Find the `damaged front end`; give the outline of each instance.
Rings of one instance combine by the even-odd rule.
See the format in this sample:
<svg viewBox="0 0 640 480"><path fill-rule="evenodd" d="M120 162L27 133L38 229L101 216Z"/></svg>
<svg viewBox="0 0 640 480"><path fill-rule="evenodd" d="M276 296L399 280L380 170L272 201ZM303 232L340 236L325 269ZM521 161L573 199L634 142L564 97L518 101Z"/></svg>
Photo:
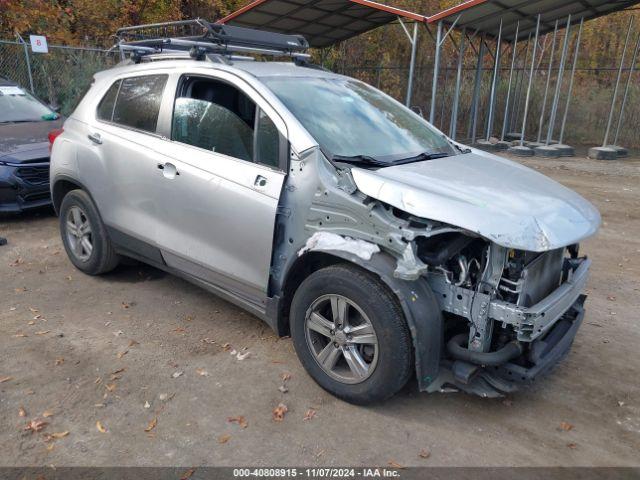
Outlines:
<svg viewBox="0 0 640 480"><path fill-rule="evenodd" d="M477 185L469 168L464 190L460 177L451 180L452 189L446 190L445 159L366 172L346 166L332 165L316 151L293 158L289 184L284 191L284 203L305 210L305 217L284 208L279 218L272 276L274 292L286 292L282 286L297 263L304 263L309 254L321 252L359 265L379 276L398 298L413 338L416 371L420 391L446 391L453 388L488 397L504 395L548 372L568 351L584 316L582 291L588 278L590 260L579 256L578 241L596 232L600 221L598 212L580 197L538 174L528 184L539 202L525 209L523 198L514 193L510 206L502 190L503 211L489 202L490 190ZM510 177L525 176L520 166L498 165ZM428 178L438 178L437 190L429 191ZM401 169L411 169L406 185L399 181L406 172ZM423 169L430 168L435 174L431 177ZM466 159L472 165L476 158Z"/></svg>

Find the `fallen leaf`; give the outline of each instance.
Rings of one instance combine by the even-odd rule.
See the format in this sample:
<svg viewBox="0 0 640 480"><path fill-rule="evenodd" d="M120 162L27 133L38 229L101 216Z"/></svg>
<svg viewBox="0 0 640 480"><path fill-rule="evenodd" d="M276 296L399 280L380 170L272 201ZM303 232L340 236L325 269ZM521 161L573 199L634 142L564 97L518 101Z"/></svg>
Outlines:
<svg viewBox="0 0 640 480"><path fill-rule="evenodd" d="M242 429L247 428L248 424L244 416L237 416L235 417L228 417L227 420L230 423L237 423Z"/></svg>
<svg viewBox="0 0 640 480"><path fill-rule="evenodd" d="M128 346L130 348L134 346L139 345L139 341L138 343L137 341L132 339L132 340L129 341Z"/></svg>
<svg viewBox="0 0 640 480"><path fill-rule="evenodd" d="M197 374L201 376L209 376L209 373L205 370L201 368L197 368L196 371Z"/></svg>
<svg viewBox="0 0 640 480"><path fill-rule="evenodd" d="M60 358L55 359L55 365L58 366L63 364L64 362L64 358L60 357Z"/></svg>
<svg viewBox="0 0 640 480"><path fill-rule="evenodd" d="M46 447L47 451L52 451L55 447L56 446L52 443L49 443ZM38 477L41 478L43 477Z"/></svg>
<svg viewBox="0 0 640 480"><path fill-rule="evenodd" d="M48 422L37 420L31 420L24 429L24 430L29 431L33 432L32 433L41 431L43 429L48 425Z"/></svg>
<svg viewBox="0 0 640 480"><path fill-rule="evenodd" d="M130 306L128 303L124 302L123 301L121 305L123 309L127 309L131 307Z"/></svg>
<svg viewBox="0 0 640 480"><path fill-rule="evenodd" d="M573 425L569 423L565 422L561 422L559 428L564 431L569 431L573 429Z"/></svg>
<svg viewBox="0 0 640 480"><path fill-rule="evenodd" d="M7 377L1 377L0 379L0 383L4 383L10 381L11 379L12 381L14 377L10 376L5 376Z"/></svg>
<svg viewBox="0 0 640 480"><path fill-rule="evenodd" d="M94 384L100 384L102 382L102 378L101 377L97 377L94 381Z"/></svg>
<svg viewBox="0 0 640 480"><path fill-rule="evenodd" d="M287 387L284 384L280 386L279 385L278 390L282 393L287 393L289 391Z"/></svg>
<svg viewBox="0 0 640 480"><path fill-rule="evenodd" d="M241 361L247 358L251 355L251 352L249 351L244 352L246 353L238 353L236 356L237 360Z"/></svg>
<svg viewBox="0 0 640 480"><path fill-rule="evenodd" d="M145 427L145 432L149 432L155 428L157 424L157 418L156 416L148 425L146 429Z"/></svg>
<svg viewBox="0 0 640 480"><path fill-rule="evenodd" d="M45 437L45 441L50 441L50 440L63 438L69 435L70 431L62 431L64 432L59 432L48 434Z"/></svg>
<svg viewBox="0 0 640 480"><path fill-rule="evenodd" d="M50 330L43 330L45 331L40 331L34 333L37 335L44 335L50 332Z"/></svg>
<svg viewBox="0 0 640 480"><path fill-rule="evenodd" d="M172 378L174 378L174 379L179 377L183 375L184 372L182 371L177 371L172 374Z"/></svg>
<svg viewBox="0 0 640 480"><path fill-rule="evenodd" d="M116 388L116 384L112 383L110 384L105 385L105 387L109 392L113 392Z"/></svg>
<svg viewBox="0 0 640 480"><path fill-rule="evenodd" d="M283 373L282 372L281 377L280 375L282 381L285 382L291 379L291 374L287 372Z"/></svg>
<svg viewBox="0 0 640 480"><path fill-rule="evenodd" d="M288 409L286 405L282 403L281 403L273 410L272 414L273 416L273 420L277 422L282 422L284 419L285 414L287 413Z"/></svg>
<svg viewBox="0 0 640 480"><path fill-rule="evenodd" d="M228 442L232 435L226 434L219 437L218 438L218 443L220 444L224 444Z"/></svg>
<svg viewBox="0 0 640 480"><path fill-rule="evenodd" d="M306 421L310 420L314 418L316 414L316 410L312 408L308 409L303 418L304 421Z"/></svg>
<svg viewBox="0 0 640 480"><path fill-rule="evenodd" d="M43 412L42 416L46 418L52 417L55 414L51 411L47 410Z"/></svg>
<svg viewBox="0 0 640 480"><path fill-rule="evenodd" d="M127 351L129 350L126 350L122 352L118 352L116 356L117 356L118 359L120 359L129 352Z"/></svg>
<svg viewBox="0 0 640 480"><path fill-rule="evenodd" d="M616 297L612 295L608 295L610 296L607 296L607 300L611 301L615 301L616 299Z"/></svg>
<svg viewBox="0 0 640 480"><path fill-rule="evenodd" d="M20 406L19 408L19 412L18 412L20 417L26 417L27 414L25 409L23 408L25 407Z"/></svg>
<svg viewBox="0 0 640 480"><path fill-rule="evenodd" d="M390 467L398 469L405 469L406 467L400 464L393 460L391 460L386 463L390 466Z"/></svg>
<svg viewBox="0 0 640 480"><path fill-rule="evenodd" d="M29 310L33 313L38 313L39 311L38 309L31 307L29 307Z"/></svg>
<svg viewBox="0 0 640 480"><path fill-rule="evenodd" d="M418 454L420 458L426 459L430 457L431 453L428 449L422 449Z"/></svg>
<svg viewBox="0 0 640 480"><path fill-rule="evenodd" d="M145 409L149 409L151 405L150 405L148 401L145 401L144 407Z"/></svg>
<svg viewBox="0 0 640 480"><path fill-rule="evenodd" d="M21 338L27 337L29 336L23 333L18 333L14 335L14 337Z"/></svg>
<svg viewBox="0 0 640 480"><path fill-rule="evenodd" d="M111 371L111 375L116 375L125 371L127 369L123 367L124 368L120 368L112 372Z"/></svg>
<svg viewBox="0 0 640 480"><path fill-rule="evenodd" d="M97 421L96 424L96 428L102 433L106 433L107 431L107 430L100 421Z"/></svg>
<svg viewBox="0 0 640 480"><path fill-rule="evenodd" d="M115 335L116 337L121 335L125 333L121 330L117 330L119 331L113 332L114 337Z"/></svg>
<svg viewBox="0 0 640 480"><path fill-rule="evenodd" d="M575 449L577 446L577 444L575 443L569 443L568 442L567 447L571 449Z"/></svg>
<svg viewBox="0 0 640 480"><path fill-rule="evenodd" d="M224 343L222 347L224 351L228 351L231 347L232 346L228 343Z"/></svg>
<svg viewBox="0 0 640 480"><path fill-rule="evenodd" d="M173 332L178 333L185 333L188 331L185 328L181 327L177 327L176 329L172 330Z"/></svg>
<svg viewBox="0 0 640 480"><path fill-rule="evenodd" d="M29 325L34 325L35 323L35 321L31 320L33 321L29 321L28 324Z"/></svg>
<svg viewBox="0 0 640 480"><path fill-rule="evenodd" d="M187 480L192 476L196 469L194 468L187 470L180 478L180 480Z"/></svg>

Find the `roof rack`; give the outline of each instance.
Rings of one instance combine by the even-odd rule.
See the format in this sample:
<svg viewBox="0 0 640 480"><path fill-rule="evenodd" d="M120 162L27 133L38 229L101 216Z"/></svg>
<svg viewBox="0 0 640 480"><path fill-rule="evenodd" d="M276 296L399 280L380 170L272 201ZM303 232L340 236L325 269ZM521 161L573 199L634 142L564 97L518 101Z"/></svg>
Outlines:
<svg viewBox="0 0 640 480"><path fill-rule="evenodd" d="M188 52L191 57L200 60L205 59L208 54L231 55L235 53L254 54L278 57L290 57L299 61L307 61L311 56L305 52L310 46L303 36L277 33L241 27L217 24L199 18L197 19L149 24L120 28L116 33L118 43L113 48L119 48L123 59L126 52L130 52L133 59L138 62L146 55L163 53Z"/></svg>

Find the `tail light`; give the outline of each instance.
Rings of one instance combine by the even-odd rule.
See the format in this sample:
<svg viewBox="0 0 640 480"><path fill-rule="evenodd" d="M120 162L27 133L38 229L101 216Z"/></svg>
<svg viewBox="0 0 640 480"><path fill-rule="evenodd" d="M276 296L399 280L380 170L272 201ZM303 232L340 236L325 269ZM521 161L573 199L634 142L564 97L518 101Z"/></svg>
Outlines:
<svg viewBox="0 0 640 480"><path fill-rule="evenodd" d="M59 129L55 129L51 130L48 134L49 146L49 151L51 152L52 147L55 140L59 135L63 133L64 129L62 128L57 128Z"/></svg>

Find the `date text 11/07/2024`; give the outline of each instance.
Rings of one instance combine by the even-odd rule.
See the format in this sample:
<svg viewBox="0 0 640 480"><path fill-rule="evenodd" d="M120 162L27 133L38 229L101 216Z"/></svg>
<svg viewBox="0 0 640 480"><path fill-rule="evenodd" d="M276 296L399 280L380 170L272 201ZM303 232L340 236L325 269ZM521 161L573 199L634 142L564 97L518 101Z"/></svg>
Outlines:
<svg viewBox="0 0 640 480"><path fill-rule="evenodd" d="M233 477L238 478L247 477L270 478L294 478L296 477L307 478L396 478L400 477L399 469L380 468L374 468L261 468L253 469L247 468L233 469Z"/></svg>

